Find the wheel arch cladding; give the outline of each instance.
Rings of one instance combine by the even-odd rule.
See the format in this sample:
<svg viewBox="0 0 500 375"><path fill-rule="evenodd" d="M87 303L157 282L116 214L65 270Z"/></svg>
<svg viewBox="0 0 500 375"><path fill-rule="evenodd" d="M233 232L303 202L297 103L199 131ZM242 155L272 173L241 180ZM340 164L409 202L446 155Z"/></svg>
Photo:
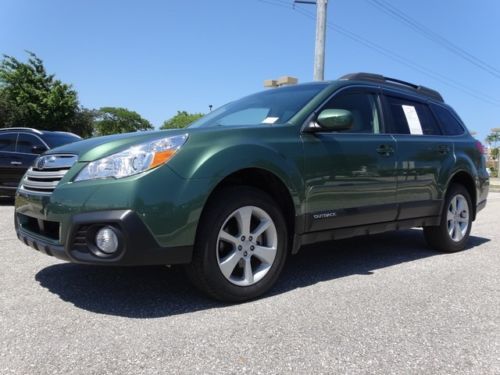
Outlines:
<svg viewBox="0 0 500 375"><path fill-rule="evenodd" d="M226 188L236 186L249 186L260 190L268 194L277 204L282 212L285 219L288 230L289 236L293 236L295 229L295 214L296 210L291 193L284 182L275 174L267 170L260 168L251 167L238 170L228 175L219 182L211 192L208 197L204 206L201 216L202 217L207 206L211 199Z"/></svg>
<svg viewBox="0 0 500 375"><path fill-rule="evenodd" d="M475 220L476 216L477 193L476 189L476 185L473 177L466 171L461 170L454 173L447 185L447 193L450 187L454 184L458 184L464 186L468 192L472 201L472 207L471 207L473 214L473 220Z"/></svg>

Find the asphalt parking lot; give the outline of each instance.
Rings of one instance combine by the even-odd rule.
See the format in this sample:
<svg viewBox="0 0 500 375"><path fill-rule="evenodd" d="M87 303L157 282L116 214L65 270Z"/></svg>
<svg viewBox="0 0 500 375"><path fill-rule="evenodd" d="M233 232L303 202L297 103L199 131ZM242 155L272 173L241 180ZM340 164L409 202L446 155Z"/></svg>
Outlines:
<svg viewBox="0 0 500 375"><path fill-rule="evenodd" d="M192 289L179 268L100 268L66 264L28 248L17 240L13 227L13 206L5 200L0 204L0 374L206 373L281 373L470 374L500 374L500 193L491 193L489 203L474 224L470 246L466 251L453 254L438 254L427 249L419 230L410 230L329 243L307 249L290 259L283 275L271 294L257 301L240 305L223 305L207 299Z"/></svg>

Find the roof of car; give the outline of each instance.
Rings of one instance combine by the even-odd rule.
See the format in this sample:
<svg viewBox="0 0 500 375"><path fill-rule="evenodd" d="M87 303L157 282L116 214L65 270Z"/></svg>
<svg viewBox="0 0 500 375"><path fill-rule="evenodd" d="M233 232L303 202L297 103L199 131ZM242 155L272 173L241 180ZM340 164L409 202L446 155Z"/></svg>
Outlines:
<svg viewBox="0 0 500 375"><path fill-rule="evenodd" d="M340 86L348 85L358 83L364 83L392 89L402 90L414 95L418 95L444 104L444 100L439 92L435 90L422 85L416 84L393 78L383 76L378 74L368 73L351 73L342 76L337 80L322 81L305 83L299 84L302 86L306 85L327 86L334 88ZM291 86L284 86L279 89L282 89Z"/></svg>
<svg viewBox="0 0 500 375"><path fill-rule="evenodd" d="M353 81L375 83L385 87L400 89L432 99L444 103L444 99L439 92L435 90L422 85L412 83L398 79L382 76L384 75L369 73L350 73L339 78L340 81Z"/></svg>
<svg viewBox="0 0 500 375"><path fill-rule="evenodd" d="M38 135L55 134L62 134L79 136L75 134L70 132L58 131L41 130L33 128L23 127L10 127L8 128L0 128L0 132L12 131L34 133Z"/></svg>

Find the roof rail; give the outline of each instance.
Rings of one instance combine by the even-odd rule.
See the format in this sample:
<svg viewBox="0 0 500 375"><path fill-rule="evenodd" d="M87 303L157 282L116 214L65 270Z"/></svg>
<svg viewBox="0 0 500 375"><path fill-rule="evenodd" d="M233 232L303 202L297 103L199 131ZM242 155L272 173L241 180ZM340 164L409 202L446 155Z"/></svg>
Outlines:
<svg viewBox="0 0 500 375"><path fill-rule="evenodd" d="M424 95L444 103L444 100L440 93L435 90L429 88L424 86L418 85L401 80L392 78L386 77L382 75L369 73L350 73L339 78L342 80L353 80L366 81L389 84L396 86L408 88L412 89L420 94Z"/></svg>
<svg viewBox="0 0 500 375"><path fill-rule="evenodd" d="M51 133L62 134L66 134L73 135L77 136L81 138L79 135L72 132L64 131L51 131Z"/></svg>
<svg viewBox="0 0 500 375"><path fill-rule="evenodd" d="M28 130L38 134L43 134L43 132L39 130L33 128L23 127L11 127L7 128L0 128L0 131L4 131L21 130Z"/></svg>

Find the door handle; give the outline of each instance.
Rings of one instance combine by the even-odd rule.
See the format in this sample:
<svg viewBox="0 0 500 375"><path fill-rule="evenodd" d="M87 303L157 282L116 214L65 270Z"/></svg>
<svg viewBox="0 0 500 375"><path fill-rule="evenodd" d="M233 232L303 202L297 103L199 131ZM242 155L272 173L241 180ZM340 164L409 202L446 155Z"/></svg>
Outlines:
<svg viewBox="0 0 500 375"><path fill-rule="evenodd" d="M10 164L13 165L22 165L22 162L15 161L11 161Z"/></svg>
<svg viewBox="0 0 500 375"><path fill-rule="evenodd" d="M391 146L384 144L381 145L376 148L377 153L387 156L389 156L394 153L394 149Z"/></svg>
<svg viewBox="0 0 500 375"><path fill-rule="evenodd" d="M448 154L450 151L450 147L447 145L439 145L438 148L438 152L441 154Z"/></svg>

